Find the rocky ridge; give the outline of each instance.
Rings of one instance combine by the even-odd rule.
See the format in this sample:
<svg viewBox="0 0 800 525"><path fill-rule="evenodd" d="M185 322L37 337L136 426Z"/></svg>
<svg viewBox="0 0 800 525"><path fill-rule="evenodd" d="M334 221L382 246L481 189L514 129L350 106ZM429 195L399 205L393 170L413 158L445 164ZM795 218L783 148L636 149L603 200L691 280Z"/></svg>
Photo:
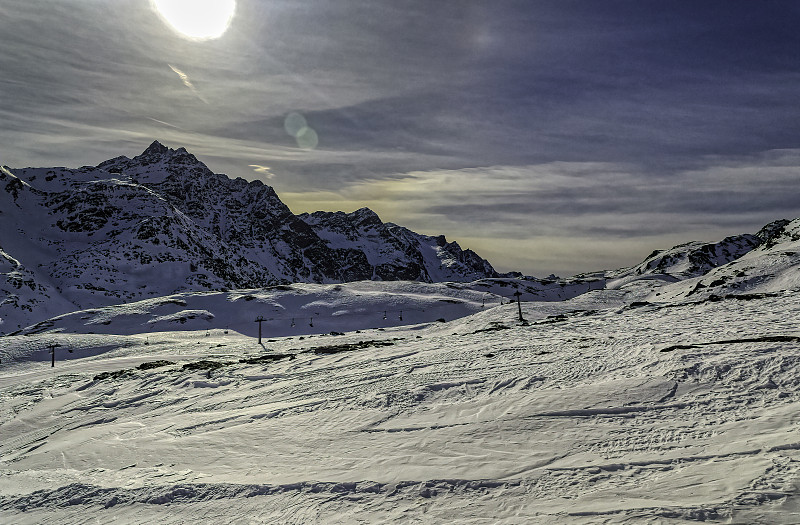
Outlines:
<svg viewBox="0 0 800 525"><path fill-rule="evenodd" d="M1 169L0 174L0 219L4 225L0 234L0 270L3 276L0 333L12 331L43 318L74 310L131 301L178 292L262 287L296 282L335 283L365 280L469 281L498 275L488 262L444 238L421 235L393 224L385 224L367 208L350 214L294 215L269 185L214 173L184 148L170 149L156 141L135 158L121 157L78 169L58 168ZM347 241L340 243L332 232L348 230Z"/></svg>
<svg viewBox="0 0 800 525"><path fill-rule="evenodd" d="M362 208L352 213L319 211L311 214L302 214L297 216L309 225L319 237L334 245L343 246L363 252L373 270L372 279L389 280L417 280L425 282L463 281L499 276L489 263L471 250L463 250L456 241L448 242L444 235L434 236L421 235L401 226L391 223L382 223L377 214L368 208Z"/></svg>
<svg viewBox="0 0 800 525"><path fill-rule="evenodd" d="M486 260L442 236L421 235L396 224L383 222L367 207L350 213L328 212L294 215L269 185L214 173L184 148L174 150L155 142L139 156L116 158L80 169L52 168L0 169L0 335L70 312L184 293L262 288L293 283L331 284L366 280L470 283L471 289L507 296L511 288L523 292L522 300L561 301L605 287L651 301L680 300L698 301L734 294L773 293L800 288L800 219L773 221L756 233L731 236L715 243L690 242L655 252L633 267L562 278L537 279L516 273L499 275Z"/></svg>

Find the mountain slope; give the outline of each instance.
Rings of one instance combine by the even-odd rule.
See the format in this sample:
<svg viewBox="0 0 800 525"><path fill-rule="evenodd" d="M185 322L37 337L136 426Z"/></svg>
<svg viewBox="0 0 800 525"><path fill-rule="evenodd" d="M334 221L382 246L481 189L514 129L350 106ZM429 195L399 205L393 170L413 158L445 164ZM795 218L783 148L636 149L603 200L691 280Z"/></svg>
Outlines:
<svg viewBox="0 0 800 525"><path fill-rule="evenodd" d="M695 523L800 524L800 359L798 355L800 294L734 300L672 303L619 310L613 303L617 290L597 290L567 302L527 302L521 306L529 324L517 323L517 304L489 307L461 320L322 336L294 335L257 344L251 316L246 335L227 330L163 331L176 303L164 304L153 330L125 335L87 334L78 315L61 321L64 332L4 337L0 349L0 523L87 523L87 516L101 523L325 523L662 524ZM315 289L327 309L369 310L394 298L380 291L410 283L366 283L376 294L334 293L335 285L294 285L294 292ZM239 295L235 307L270 304L270 294L258 293L253 301ZM55 368L51 368L48 344L57 344ZM86 315L99 322L114 307ZM277 304L289 307L290 291L283 290ZM133 315L108 324L136 322Z"/></svg>
<svg viewBox="0 0 800 525"><path fill-rule="evenodd" d="M761 242L757 247L728 263L715 268L702 275L673 284L661 290L659 300L689 298L693 300L730 295L782 293L800 290L800 218L790 221L786 220L776 221L766 226L757 235Z"/></svg>
<svg viewBox="0 0 800 525"><path fill-rule="evenodd" d="M323 226L308 223L287 208L270 186L214 173L183 148L174 150L155 142L136 158L116 157L95 167L4 169L0 173L0 243L3 299L0 303L1 334L60 313L188 291L252 288L296 282L335 283L374 279L390 280L461 281L498 276L490 264L469 251L463 251L454 243L447 244L394 225L383 225L374 213L363 209L381 232L396 231L391 237L372 236L365 232L363 238L341 244L319 236L327 232Z"/></svg>
<svg viewBox="0 0 800 525"><path fill-rule="evenodd" d="M676 246L668 250L658 250L654 252L638 265L623 272L622 275L668 274L680 279L703 275L712 269L730 262L740 257L760 245L762 241L755 235L745 234L728 237L717 243L690 242Z"/></svg>
<svg viewBox="0 0 800 525"><path fill-rule="evenodd" d="M464 250L455 242L448 243L444 235L436 237L421 235L391 223L383 223L373 211L367 208L363 208L349 214L341 212L316 212L312 214L302 214L297 217L310 225L314 232L332 246L340 246L358 250L364 253L374 272L373 278L384 280L402 279L429 282L466 281L499 276L489 263L470 250Z"/></svg>
<svg viewBox="0 0 800 525"><path fill-rule="evenodd" d="M678 300L694 301L729 295L742 295L800 290L800 219L791 220L781 219L768 224L756 233L731 236L715 243L691 242L681 244L667 250L656 250L637 265L628 268L583 275L605 278L607 288L631 291L636 288L641 300L660 302Z"/></svg>
<svg viewBox="0 0 800 525"><path fill-rule="evenodd" d="M605 285L650 300L709 296L793 287L796 280L798 221L774 221L755 234L734 235L716 243L692 242L654 253L634 267L562 280L500 276L486 260L442 236L420 235L401 226L384 222L367 207L351 213L327 212L293 215L270 186L214 173L183 148L172 150L155 141L140 156L111 158L95 167L0 169L0 335L69 312L181 293L256 288L299 282L329 284L364 280L442 282L484 282L475 291L494 278L496 286L517 286L530 300L564 300Z"/></svg>

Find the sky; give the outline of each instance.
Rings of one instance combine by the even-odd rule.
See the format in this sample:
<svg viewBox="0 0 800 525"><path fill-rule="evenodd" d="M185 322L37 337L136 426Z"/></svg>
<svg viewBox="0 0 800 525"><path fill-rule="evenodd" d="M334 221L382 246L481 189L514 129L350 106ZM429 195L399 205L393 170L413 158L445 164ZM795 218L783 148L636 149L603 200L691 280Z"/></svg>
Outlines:
<svg viewBox="0 0 800 525"><path fill-rule="evenodd" d="M185 147L216 172L270 184L294 213L372 208L384 219L426 234L442 234L486 258L500 271L516 270L534 276L559 275L634 265L653 251L691 240L716 241L730 234L753 233L771 220L800 217L800 3L795 0L496 0L238 0L226 31L220 37L202 40L180 34L150 0L0 0L0 163L14 168L93 165L120 155L137 156L155 139L173 148ZM214 12L194 5L183 21Z"/></svg>

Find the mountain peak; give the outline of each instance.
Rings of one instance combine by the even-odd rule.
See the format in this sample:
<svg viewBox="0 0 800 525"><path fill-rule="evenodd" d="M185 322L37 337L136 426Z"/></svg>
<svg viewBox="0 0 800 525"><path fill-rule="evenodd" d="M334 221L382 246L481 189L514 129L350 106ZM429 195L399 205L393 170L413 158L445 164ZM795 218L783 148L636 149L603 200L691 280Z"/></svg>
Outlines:
<svg viewBox="0 0 800 525"><path fill-rule="evenodd" d="M169 166L165 169L173 174L182 173L191 173L195 175L208 175L212 174L209 168L192 154L187 151L185 147L180 147L176 149L169 148L156 140L140 155L134 158L132 162L147 166L158 163L164 163Z"/></svg>
<svg viewBox="0 0 800 525"><path fill-rule="evenodd" d="M792 222L786 219L780 219L772 222L764 226L760 231L755 234L764 244L767 249L775 244L776 244L778 239L785 230L786 226Z"/></svg>
<svg viewBox="0 0 800 525"><path fill-rule="evenodd" d="M140 156L159 156L169 152L169 148L160 143L158 140L154 140L151 144Z"/></svg>
<svg viewBox="0 0 800 525"><path fill-rule="evenodd" d="M169 148L157 140L154 140L141 154L131 158L124 156L117 157L101 163L96 167L107 171L133 174L141 168L160 163L176 167L182 170L190 168L199 168L202 173L211 171L201 162L183 147L178 148L177 150ZM173 170L168 167L164 174Z"/></svg>

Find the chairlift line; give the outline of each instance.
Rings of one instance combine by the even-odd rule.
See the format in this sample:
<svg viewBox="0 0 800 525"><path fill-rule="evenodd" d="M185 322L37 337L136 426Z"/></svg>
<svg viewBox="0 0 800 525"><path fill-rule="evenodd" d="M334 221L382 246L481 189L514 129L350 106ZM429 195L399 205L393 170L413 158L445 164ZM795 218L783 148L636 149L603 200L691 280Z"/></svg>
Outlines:
<svg viewBox="0 0 800 525"><path fill-rule="evenodd" d="M314 327L314 318L318 318L365 317L371 316L375 313L369 312L353 312L339 313L338 315L326 314L322 314L314 311L314 315L309 318L309 327ZM260 314L255 320L259 325L259 344L261 344L262 338L262 323L270 321L289 321L291 329L297 327L298 322L297 317L271 317L267 318ZM508 298L508 305L516 298L519 306L519 320L523 320L520 303L520 298L524 293L517 291L513 294L513 298L487 292L482 298L481 308L485 308L487 298L494 295L500 298L500 304L503 305ZM427 312L425 308L407 308L398 310L388 309L383 310L382 320L389 320L389 314L397 314L399 321L404 321L404 312Z"/></svg>

